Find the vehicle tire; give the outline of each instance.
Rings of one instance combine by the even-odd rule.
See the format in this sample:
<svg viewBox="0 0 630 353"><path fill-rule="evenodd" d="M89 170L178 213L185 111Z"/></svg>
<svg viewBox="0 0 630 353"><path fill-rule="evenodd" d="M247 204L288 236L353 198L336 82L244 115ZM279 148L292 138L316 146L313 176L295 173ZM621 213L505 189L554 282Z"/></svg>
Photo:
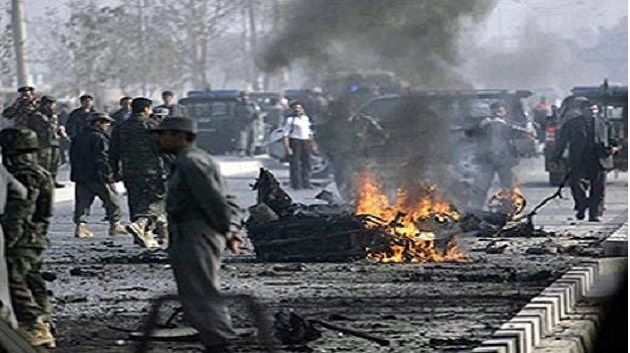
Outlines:
<svg viewBox="0 0 630 353"><path fill-rule="evenodd" d="M558 173L550 172L549 175L549 182L551 186L560 186L560 184L564 181L565 175L562 173Z"/></svg>

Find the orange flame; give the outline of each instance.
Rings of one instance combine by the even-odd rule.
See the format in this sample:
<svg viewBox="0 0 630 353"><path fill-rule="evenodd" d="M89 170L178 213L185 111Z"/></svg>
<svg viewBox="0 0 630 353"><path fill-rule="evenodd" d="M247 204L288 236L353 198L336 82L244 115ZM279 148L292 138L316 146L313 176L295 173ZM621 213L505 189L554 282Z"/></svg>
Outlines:
<svg viewBox="0 0 630 353"><path fill-rule="evenodd" d="M460 215L438 190L436 186L419 185L418 190L414 190L413 198L409 192L402 190L397 191L394 204L390 204L389 199L382 191L382 186L368 173L363 173L360 177L360 187L356 213L373 215L391 224L392 240L386 249L368 249L368 258L378 262L428 262L461 261L467 260L468 256L459 249L457 238L453 238L447 245L445 251L435 247L436 236L430 224L460 220Z"/></svg>
<svg viewBox="0 0 630 353"><path fill-rule="evenodd" d="M488 207L491 212L500 213L508 215L510 219L515 220L523 213L526 205L526 199L518 186L511 189L502 189L495 193L488 201Z"/></svg>

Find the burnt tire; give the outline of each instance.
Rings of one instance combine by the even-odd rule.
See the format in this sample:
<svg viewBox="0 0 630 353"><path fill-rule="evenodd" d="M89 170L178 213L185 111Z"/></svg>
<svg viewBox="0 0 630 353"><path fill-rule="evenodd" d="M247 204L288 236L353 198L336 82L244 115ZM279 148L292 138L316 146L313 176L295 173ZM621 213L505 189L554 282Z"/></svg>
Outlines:
<svg viewBox="0 0 630 353"><path fill-rule="evenodd" d="M560 186L560 185L564 180L565 176L564 173L556 173L550 172L549 175L549 184L552 186Z"/></svg>

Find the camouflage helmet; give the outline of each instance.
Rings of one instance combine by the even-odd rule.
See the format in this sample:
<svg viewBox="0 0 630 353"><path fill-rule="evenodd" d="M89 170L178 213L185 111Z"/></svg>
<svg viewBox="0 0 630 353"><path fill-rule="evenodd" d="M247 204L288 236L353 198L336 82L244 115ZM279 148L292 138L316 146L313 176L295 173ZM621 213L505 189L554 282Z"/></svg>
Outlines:
<svg viewBox="0 0 630 353"><path fill-rule="evenodd" d="M35 132L29 129L23 128L18 129L16 128L7 128L0 131L0 145L2 148L4 154L13 154L19 151L34 151L39 149L39 145L37 136Z"/></svg>

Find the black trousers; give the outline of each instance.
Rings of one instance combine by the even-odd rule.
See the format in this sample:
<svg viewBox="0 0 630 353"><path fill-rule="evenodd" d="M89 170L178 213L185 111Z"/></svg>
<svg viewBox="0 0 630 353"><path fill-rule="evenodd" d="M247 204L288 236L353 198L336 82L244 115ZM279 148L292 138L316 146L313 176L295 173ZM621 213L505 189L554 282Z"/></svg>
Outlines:
<svg viewBox="0 0 630 353"><path fill-rule="evenodd" d="M91 206L95 198L98 197L103 203L109 222L118 222L121 218L121 201L119 197L112 188L112 186L101 182L89 182L87 183L77 183L75 186L75 202L74 221L76 224L81 223L87 223L87 218Z"/></svg>
<svg viewBox="0 0 630 353"><path fill-rule="evenodd" d="M310 161L311 149L310 140L289 139L289 144L293 152L289 159L290 167L290 181L292 189L310 188L310 168L311 170Z"/></svg>
<svg viewBox="0 0 630 353"><path fill-rule="evenodd" d="M601 207L604 199L604 195L606 176L606 171L594 165L592 168L580 169L574 169L570 177L570 185L575 204L575 208L579 212L589 211L589 218L597 218L601 213Z"/></svg>

